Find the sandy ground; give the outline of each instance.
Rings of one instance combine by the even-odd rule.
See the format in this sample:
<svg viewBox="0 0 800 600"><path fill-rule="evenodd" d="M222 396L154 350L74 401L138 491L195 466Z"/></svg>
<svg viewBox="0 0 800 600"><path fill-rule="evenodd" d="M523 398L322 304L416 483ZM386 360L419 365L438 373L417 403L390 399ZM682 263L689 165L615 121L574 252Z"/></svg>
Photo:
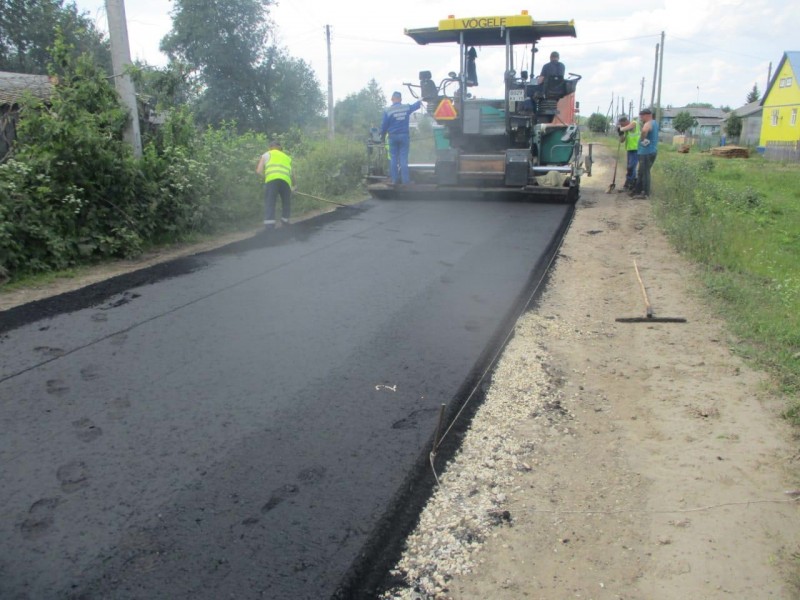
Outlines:
<svg viewBox="0 0 800 600"><path fill-rule="evenodd" d="M497 369L486 407L502 413L511 395L523 414L496 425L515 458L509 462L489 460L486 429L470 462L481 462L491 473L489 508L490 535L468 539L462 552L433 543L410 559L436 575L437 585L420 585L421 570L399 570L410 582L405 596L474 599L564 598L629 599L800 598L800 503L789 493L800 488L798 443L779 415L784 400L767 394L766 377L748 367L729 350L734 343L721 318L694 293L698 286L693 267L675 253L653 223L648 203L606 192L612 174L607 160L596 163L594 176L584 180L582 198L540 304L522 317ZM0 310L75 288L156 262L209 249L214 243L176 248L142 258L87 270L81 276L32 289L0 293ZM616 317L644 317L643 296L633 267L635 259L656 317L684 317L687 323L618 323ZM442 477L441 492L473 466L455 462ZM442 509L432 502L420 523L443 521ZM456 522L468 521L451 503L447 510ZM482 408L475 421L494 419ZM487 494L487 486L476 486L475 497ZM455 492L456 506L465 504L463 495ZM250 234L221 239L224 244Z"/></svg>
<svg viewBox="0 0 800 600"><path fill-rule="evenodd" d="M796 501L800 460L797 441L779 415L785 400L768 394L766 376L750 368L730 351L735 341L726 330L724 321L696 294L699 284L693 267L676 254L654 224L649 203L606 191L612 178L607 158L585 182L577 213L540 304L518 320L515 336L505 349L485 403L476 416L481 457L454 462L442 477L441 487L427 507L399 570L412 587L394 597L477 599L561 598L630 599L800 598L800 503ZM645 303L633 264L635 260L655 317L683 317L687 323L617 323L616 317L645 317ZM487 495L490 533L482 536L474 514L451 518L476 496ZM493 415L511 410L526 396L529 410L510 427ZM509 460L494 451L492 440L515 441ZM465 455L476 445L472 430L465 441ZM464 535L463 522L473 522L471 535ZM458 488L465 479L475 487Z"/></svg>

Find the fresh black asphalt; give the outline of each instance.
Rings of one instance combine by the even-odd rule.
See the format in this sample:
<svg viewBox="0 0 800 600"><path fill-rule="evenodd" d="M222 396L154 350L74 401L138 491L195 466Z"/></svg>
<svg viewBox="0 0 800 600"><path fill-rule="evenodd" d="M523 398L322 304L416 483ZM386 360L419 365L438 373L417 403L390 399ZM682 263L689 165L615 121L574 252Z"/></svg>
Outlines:
<svg viewBox="0 0 800 600"><path fill-rule="evenodd" d="M365 595L357 580L383 543L375 530L387 531L408 500L409 476L427 453L442 403L450 414L487 363L529 297L572 214L571 206L520 203L428 201L370 201L217 251L123 277L67 295L0 313L0 598L165 599L277 598L312 599Z"/></svg>

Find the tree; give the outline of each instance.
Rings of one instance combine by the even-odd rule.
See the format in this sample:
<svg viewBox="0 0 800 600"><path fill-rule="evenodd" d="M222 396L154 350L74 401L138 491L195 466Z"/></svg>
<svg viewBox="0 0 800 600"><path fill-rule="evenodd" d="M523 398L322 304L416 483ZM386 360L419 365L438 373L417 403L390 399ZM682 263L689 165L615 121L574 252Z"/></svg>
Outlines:
<svg viewBox="0 0 800 600"><path fill-rule="evenodd" d="M336 103L334 110L334 115L337 131L358 134L361 138L367 135L370 128L380 126L383 110L386 105L385 95L375 79L371 79L366 87L355 93L349 95L343 100Z"/></svg>
<svg viewBox="0 0 800 600"><path fill-rule="evenodd" d="M190 83L198 90L194 103L198 123L217 125L225 121L236 121L239 130L282 131L299 122L307 115L311 118L319 114L323 105L322 94L313 72L305 62L292 57L284 50L270 43L272 25L267 10L274 0L176 0L173 12L173 29L162 39L161 48L173 61L187 65Z"/></svg>
<svg viewBox="0 0 800 600"><path fill-rule="evenodd" d="M757 83L754 83L753 87L746 97L746 102L751 103L756 101L760 99L760 92L758 88Z"/></svg>
<svg viewBox="0 0 800 600"><path fill-rule="evenodd" d="M599 133L607 131L609 125L609 121L607 117L599 113L593 113L589 118L587 124L590 131Z"/></svg>
<svg viewBox="0 0 800 600"><path fill-rule="evenodd" d="M727 135L732 138L738 138L741 134L743 126L743 119L737 114L732 112L728 117L725 123L725 130Z"/></svg>
<svg viewBox="0 0 800 600"><path fill-rule="evenodd" d="M686 105L686 108L714 108L714 107L711 103L695 102L694 103L690 103Z"/></svg>
<svg viewBox="0 0 800 600"><path fill-rule="evenodd" d="M55 43L57 31L61 36L72 60L87 52L108 74L112 71L108 40L96 28L91 20L83 13L79 13L74 3L64 6L64 0L0 0L0 70L23 73L48 74L48 64L53 62L51 50Z"/></svg>
<svg viewBox="0 0 800 600"><path fill-rule="evenodd" d="M673 118L672 125L677 132L683 134L697 124L696 120L692 116L688 111L681 111Z"/></svg>

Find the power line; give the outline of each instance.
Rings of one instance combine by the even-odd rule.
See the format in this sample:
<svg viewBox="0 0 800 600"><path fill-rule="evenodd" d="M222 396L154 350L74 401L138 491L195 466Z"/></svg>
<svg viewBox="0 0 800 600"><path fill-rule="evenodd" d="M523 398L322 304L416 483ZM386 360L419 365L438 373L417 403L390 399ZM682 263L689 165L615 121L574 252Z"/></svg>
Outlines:
<svg viewBox="0 0 800 600"><path fill-rule="evenodd" d="M765 58L734 51L726 50L717 46L706 44L692 40L689 40L671 35L671 39L681 41L688 44L692 44L698 46L702 46L707 48L716 52L736 55L754 59L757 60L767 60Z"/></svg>

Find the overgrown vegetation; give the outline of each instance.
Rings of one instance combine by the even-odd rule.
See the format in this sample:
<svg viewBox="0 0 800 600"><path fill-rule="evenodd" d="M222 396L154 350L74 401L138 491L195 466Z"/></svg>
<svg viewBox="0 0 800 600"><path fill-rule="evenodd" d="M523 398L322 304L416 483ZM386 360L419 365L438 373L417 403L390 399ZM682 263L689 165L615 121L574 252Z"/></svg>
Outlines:
<svg viewBox="0 0 800 600"><path fill-rule="evenodd" d="M26 275L70 268L108 258L135 256L147 247L259 223L263 209L261 182L254 167L268 145L264 133L239 132L235 123L225 121L217 127L199 128L189 108L173 108L165 124L147 135L142 159L137 161L121 138L128 116L120 106L117 94L101 68L86 54L74 59L69 47L60 38L51 53L62 74L48 105L31 98L24 102L12 157L0 166L0 274L14 280ZM289 129L280 135L287 152L294 156L299 190L326 198L342 196L360 186L364 153L362 145ZM294 203L293 213L319 208L320 204L304 198Z"/></svg>
<svg viewBox="0 0 800 600"><path fill-rule="evenodd" d="M654 170L657 193L654 205L657 217L677 247L705 266L704 277L708 292L716 301L742 343L738 350L745 356L771 371L789 396L797 398L800 387L800 173L795 165L772 163L756 157L746 160L729 160L696 154L688 155L660 151L659 168ZM800 425L800 402L796 399L786 414L795 424Z"/></svg>

